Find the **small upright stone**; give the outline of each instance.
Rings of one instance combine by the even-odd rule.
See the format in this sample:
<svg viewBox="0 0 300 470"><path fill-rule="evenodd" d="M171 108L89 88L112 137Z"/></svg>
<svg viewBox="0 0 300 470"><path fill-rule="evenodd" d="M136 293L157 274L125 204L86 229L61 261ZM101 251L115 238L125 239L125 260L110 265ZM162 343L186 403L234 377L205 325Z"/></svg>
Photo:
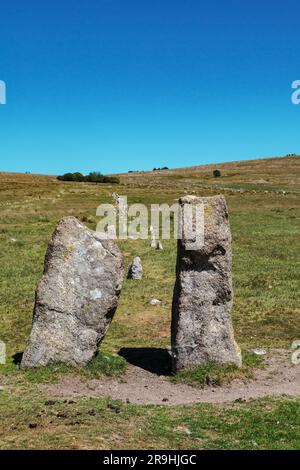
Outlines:
<svg viewBox="0 0 300 470"><path fill-rule="evenodd" d="M152 225L151 227L150 225L150 234L151 240L150 244L151 248L156 248L157 244L156 246L156 241L155 232Z"/></svg>
<svg viewBox="0 0 300 470"><path fill-rule="evenodd" d="M31 334L21 362L21 368L44 366L53 363L64 363L72 365L86 364L96 354L99 345L106 333L116 309L124 275L123 258L114 240L103 240L97 233L90 230L73 217L65 217L58 223L48 247L45 259L44 273L37 287Z"/></svg>
<svg viewBox="0 0 300 470"><path fill-rule="evenodd" d="M6 363L6 346L4 342L0 340L0 364L2 364L2 365Z"/></svg>
<svg viewBox="0 0 300 470"><path fill-rule="evenodd" d="M151 240L150 244L151 248L156 248L157 246L157 244L155 238L152 237Z"/></svg>
<svg viewBox="0 0 300 470"><path fill-rule="evenodd" d="M131 265L128 272L128 278L130 279L137 280L141 280L143 276L143 270L141 261L140 257L135 257L132 264Z"/></svg>
<svg viewBox="0 0 300 470"><path fill-rule="evenodd" d="M225 198L221 196L202 198L187 196L179 199L179 223L182 228L182 239L178 240L176 283L174 289L172 315L172 346L173 368L175 372L181 369L201 366L211 362L222 364L234 364L241 367L241 353L235 342L234 337L231 316L233 294L232 287L231 264L231 235ZM195 223L191 219L187 222L184 216L184 205L203 205L204 223L204 234L203 243L198 244L195 249L191 249L191 227L185 226Z"/></svg>

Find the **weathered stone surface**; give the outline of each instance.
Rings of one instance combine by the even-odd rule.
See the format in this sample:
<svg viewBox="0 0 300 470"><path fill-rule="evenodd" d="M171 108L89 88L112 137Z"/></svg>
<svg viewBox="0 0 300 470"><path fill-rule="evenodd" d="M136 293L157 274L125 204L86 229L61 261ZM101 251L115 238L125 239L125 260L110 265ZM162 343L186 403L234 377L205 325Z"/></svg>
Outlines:
<svg viewBox="0 0 300 470"><path fill-rule="evenodd" d="M135 257L129 269L128 274L128 278L130 279L137 280L141 280L143 276L143 270L141 261L140 257Z"/></svg>
<svg viewBox="0 0 300 470"><path fill-rule="evenodd" d="M221 196L202 198L187 196L180 199L179 223L183 226L183 237L178 243L176 283L174 289L172 315L172 345L173 371L204 365L210 362L222 364L229 364L241 365L241 353L234 340L231 316L233 294L232 287L231 264L231 235L225 198ZM191 241L186 233L189 231L184 227L183 208L185 204L199 204L204 204L204 243L196 249L190 250Z"/></svg>
<svg viewBox="0 0 300 470"><path fill-rule="evenodd" d="M113 240L101 240L97 234L84 226L75 217L65 217L57 225L46 253L44 273L37 287L32 329L29 341L22 358L21 368L44 366L51 363L86 364L95 354L110 324L116 309L124 275L123 258L117 246Z"/></svg>

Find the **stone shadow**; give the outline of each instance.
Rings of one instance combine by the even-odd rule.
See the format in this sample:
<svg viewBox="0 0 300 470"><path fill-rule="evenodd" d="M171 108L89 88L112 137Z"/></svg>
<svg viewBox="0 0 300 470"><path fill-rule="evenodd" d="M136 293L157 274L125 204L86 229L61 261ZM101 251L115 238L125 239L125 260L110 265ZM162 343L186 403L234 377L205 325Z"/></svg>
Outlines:
<svg viewBox="0 0 300 470"><path fill-rule="evenodd" d="M125 359L129 363L133 365L141 368L150 372L154 374L167 376L172 374L172 368L171 357L167 349L159 348L120 348L119 355Z"/></svg>
<svg viewBox="0 0 300 470"><path fill-rule="evenodd" d="M13 363L14 364L18 366L20 366L22 360L23 354L23 352L19 352L15 353L12 357Z"/></svg>

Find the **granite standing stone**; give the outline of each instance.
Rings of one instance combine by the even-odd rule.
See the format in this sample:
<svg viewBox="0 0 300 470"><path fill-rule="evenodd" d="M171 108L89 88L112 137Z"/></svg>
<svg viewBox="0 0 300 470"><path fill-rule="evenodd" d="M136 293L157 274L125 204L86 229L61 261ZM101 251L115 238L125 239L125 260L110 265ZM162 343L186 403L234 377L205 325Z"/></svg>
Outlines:
<svg viewBox="0 0 300 470"><path fill-rule="evenodd" d="M44 273L37 287L31 334L21 362L21 368L44 366L51 363L64 363L72 365L80 365L85 364L92 359L105 335L114 315L116 309L124 275L123 258L114 240L102 240L98 234L90 230L73 217L65 217L58 223L48 247L45 259Z"/></svg>
<svg viewBox="0 0 300 470"><path fill-rule="evenodd" d="M225 198L220 196L201 198L193 196L187 196L179 199L179 224L182 229L182 239L178 240L177 265L176 281L174 289L172 313L172 324L171 328L173 368L175 372L181 369L202 366L212 362L222 364L234 364L241 367L241 352L234 339L231 315L233 297L231 265L231 235ZM204 204L204 242L195 249L190 249L192 245L191 232L185 224L191 224L190 220L186 221L183 214L185 205Z"/></svg>

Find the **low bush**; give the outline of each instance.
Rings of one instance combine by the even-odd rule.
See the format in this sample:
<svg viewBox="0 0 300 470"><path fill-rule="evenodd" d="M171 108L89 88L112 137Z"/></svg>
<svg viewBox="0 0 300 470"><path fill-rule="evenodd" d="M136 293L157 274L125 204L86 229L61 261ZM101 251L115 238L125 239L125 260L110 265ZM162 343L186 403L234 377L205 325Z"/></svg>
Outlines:
<svg viewBox="0 0 300 470"><path fill-rule="evenodd" d="M79 172L74 172L76 173L66 173L57 177L58 181L79 182L89 182L99 184L97 183L119 184L120 182L118 178L114 177L106 176L98 172L91 172L87 175L83 175L83 174Z"/></svg>

